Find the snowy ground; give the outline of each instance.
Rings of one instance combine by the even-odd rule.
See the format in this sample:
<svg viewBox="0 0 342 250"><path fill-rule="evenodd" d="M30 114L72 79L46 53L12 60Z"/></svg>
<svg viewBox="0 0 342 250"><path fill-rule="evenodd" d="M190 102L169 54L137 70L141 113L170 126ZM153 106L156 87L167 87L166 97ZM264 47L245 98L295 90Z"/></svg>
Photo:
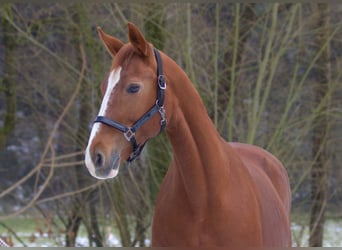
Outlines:
<svg viewBox="0 0 342 250"><path fill-rule="evenodd" d="M324 237L323 247L342 247L342 220L337 221L335 220L327 220L325 224L325 228ZM309 230L308 226L305 226L305 227L295 223L292 223L293 242L293 246L307 247L308 245L309 234Z"/></svg>
<svg viewBox="0 0 342 250"><path fill-rule="evenodd" d="M27 246L34 247L43 247L64 246L64 238L56 237L46 234L32 233L18 233L18 236L23 240ZM342 247L342 220L337 221L329 220L326 223L324 238L324 247ZM293 241L293 246L299 246L303 247L308 246L308 227L304 226L294 223L292 223ZM113 234L109 232L106 242L106 246L114 246L119 247L120 243L119 239ZM82 236L77 238L77 247L88 247L88 240L86 236ZM21 243L13 239L14 243L14 246L23 246ZM2 236L6 236L1 232L0 233ZM149 242L146 242L147 246L149 245Z"/></svg>

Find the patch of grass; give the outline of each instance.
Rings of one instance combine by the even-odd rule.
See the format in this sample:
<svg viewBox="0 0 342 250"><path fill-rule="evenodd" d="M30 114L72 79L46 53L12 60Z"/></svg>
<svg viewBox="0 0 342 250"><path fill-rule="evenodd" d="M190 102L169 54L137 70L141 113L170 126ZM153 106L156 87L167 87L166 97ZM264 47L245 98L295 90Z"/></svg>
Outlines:
<svg viewBox="0 0 342 250"><path fill-rule="evenodd" d="M21 217L18 217L10 218L0 222L0 235L4 233L7 233L8 231L7 227L11 229L15 232L23 231L27 232L31 232L35 230L37 225L37 224L33 218L25 217L19 216Z"/></svg>

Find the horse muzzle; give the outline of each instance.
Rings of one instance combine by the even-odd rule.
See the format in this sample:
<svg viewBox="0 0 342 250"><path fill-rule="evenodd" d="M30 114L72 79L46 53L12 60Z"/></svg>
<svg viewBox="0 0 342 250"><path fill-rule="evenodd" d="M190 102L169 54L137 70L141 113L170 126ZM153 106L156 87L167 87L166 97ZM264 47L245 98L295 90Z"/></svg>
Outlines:
<svg viewBox="0 0 342 250"><path fill-rule="evenodd" d="M85 159L85 163L88 169L88 170L92 176L98 179L107 179L116 177L119 171L120 161L120 155L118 152L114 152L110 157L106 157L106 155L100 151L95 150L92 154L87 149Z"/></svg>

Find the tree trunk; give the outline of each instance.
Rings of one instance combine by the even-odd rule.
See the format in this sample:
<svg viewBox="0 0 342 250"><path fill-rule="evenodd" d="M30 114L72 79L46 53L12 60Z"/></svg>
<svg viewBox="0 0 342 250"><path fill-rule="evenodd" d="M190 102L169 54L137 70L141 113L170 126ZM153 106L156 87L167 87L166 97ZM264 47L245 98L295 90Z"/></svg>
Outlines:
<svg viewBox="0 0 342 250"><path fill-rule="evenodd" d="M76 243L76 240L79 228L82 220L82 216L80 216L79 210L80 210L78 205L74 205L76 206L72 209L72 213L68 218L68 222L66 228L66 236L65 240L66 240L65 246L70 247L74 247Z"/></svg>
<svg viewBox="0 0 342 250"><path fill-rule="evenodd" d="M97 247L103 247L103 237L99 228L95 204L92 200L96 200L97 190L91 190L86 193L81 194L76 196L73 202L77 204L83 204L79 206L75 205L73 213L77 218L76 222L80 224L82 221L87 224L86 227L89 237L89 245L92 246L94 242ZM92 111L91 95L93 86L90 85L87 81L83 81L81 85L79 96L79 101L80 105L77 126L75 146L75 152L82 152L86 146L89 131L88 130L88 125L91 118ZM97 59L94 51L95 46L91 31L87 19L87 15L83 5L81 4L76 4L75 9L75 14L73 18L78 28L72 29L74 36L74 44L76 51L79 50L79 46L84 46L86 51L89 52L90 63L97 65L96 61ZM89 174L84 166L76 166L74 171L76 182L79 188L86 186L89 182ZM84 157L82 153L76 156L76 162L83 161ZM74 231L73 234L67 234L66 237L68 238L77 236L77 231ZM79 65L83 65L85 58L79 57ZM67 231L80 229L79 226L68 228ZM65 241L75 244L75 239ZM75 245L66 245L70 247ZM73 223L68 225L73 226Z"/></svg>
<svg viewBox="0 0 342 250"><path fill-rule="evenodd" d="M14 28L7 19L13 19L12 14L12 8L10 3L2 7L2 15L1 22L3 34L3 44L5 48L4 51L5 55L4 62L5 62L4 69L4 74L2 82L0 86L0 91L5 93L5 97L6 109L3 126L0 129L0 152L5 147L7 142L9 138L13 132L15 127L16 101L16 83L14 78L15 72L15 59L14 52L16 45L16 41L14 37Z"/></svg>
<svg viewBox="0 0 342 250"><path fill-rule="evenodd" d="M90 223L91 227L90 231L91 235L91 241L94 242L96 247L102 247L104 246L103 241L103 237L100 231L99 225L97 217L97 211L95 205L97 203L92 202L88 202L89 206L89 210L90 214L89 213L90 219ZM93 192L92 196L98 192ZM89 235L89 232L88 233Z"/></svg>
<svg viewBox="0 0 342 250"><path fill-rule="evenodd" d="M140 161L141 165L148 165L150 166L141 168L146 172L140 174L142 186L145 182L150 186L141 187L143 191L138 203L141 204L141 209L138 209L136 216L136 220L135 237L141 247L145 246L146 230L147 232L149 222L146 221L146 215L149 210L147 199L153 204L154 204L157 194L159 190L159 186L167 170L167 164L169 156L169 152L165 149L168 142L165 133L163 133L149 141L147 149L149 157ZM147 8L144 21L144 25L146 38L157 48L164 51L166 40L166 31L165 33L166 19L165 10L163 4L157 3L152 3L147 5ZM157 155L159 157L153 157Z"/></svg>
<svg viewBox="0 0 342 250"><path fill-rule="evenodd" d="M145 16L144 22L144 26L146 37L146 39L150 42L158 49L163 50L165 45L166 38L165 31L165 26L166 22L164 10L163 5L158 3L149 3L151 4L147 4L147 12Z"/></svg>
<svg viewBox="0 0 342 250"><path fill-rule="evenodd" d="M236 82L238 77L246 42L248 41L249 33L251 30L257 17L254 12L255 3L236 3L233 14L234 18L234 23L232 28L234 29L232 41L227 42L227 47L224 51L222 63L219 66L220 71L224 71L227 66L229 67L229 76L225 75L219 78L219 87L218 93L220 93L218 100L218 110L223 113L223 116L228 118L227 124L221 124L221 126L227 128L226 134L229 141L237 138L233 138L234 116L234 105L243 105L237 100L235 100L235 96Z"/></svg>
<svg viewBox="0 0 342 250"><path fill-rule="evenodd" d="M124 190L121 181L118 176L118 179L114 181L113 186L113 192L112 194L114 198L115 196L115 201L113 202L114 208L115 218L119 232L122 247L130 247L131 245L131 236L129 228L128 215L128 211L125 200L125 195L123 191Z"/></svg>
<svg viewBox="0 0 342 250"><path fill-rule="evenodd" d="M318 61L316 75L318 82L318 84L315 95L315 104L320 106L317 111L313 125L313 139L312 152L314 159L311 171L311 203L310 226L310 231L309 246L314 247L319 247L323 245L323 236L324 230L325 212L327 203L328 187L328 169L327 140L329 125L327 114L329 102L329 98L327 98L329 90L330 73L329 56L329 48L328 44L329 34L329 4L317 4L318 22L317 45L318 51L324 47L324 49Z"/></svg>

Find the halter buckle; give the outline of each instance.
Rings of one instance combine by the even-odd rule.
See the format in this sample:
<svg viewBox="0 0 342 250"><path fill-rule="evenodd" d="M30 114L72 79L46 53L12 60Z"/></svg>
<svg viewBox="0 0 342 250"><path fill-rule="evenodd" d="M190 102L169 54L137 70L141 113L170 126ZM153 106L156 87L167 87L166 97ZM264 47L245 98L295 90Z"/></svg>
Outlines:
<svg viewBox="0 0 342 250"><path fill-rule="evenodd" d="M135 137L135 132L130 128L129 127L127 131L123 133L125 138L126 138L127 141L131 141L132 138Z"/></svg>
<svg viewBox="0 0 342 250"><path fill-rule="evenodd" d="M158 85L161 90L165 90L166 88L166 80L164 75L159 75L158 78Z"/></svg>

